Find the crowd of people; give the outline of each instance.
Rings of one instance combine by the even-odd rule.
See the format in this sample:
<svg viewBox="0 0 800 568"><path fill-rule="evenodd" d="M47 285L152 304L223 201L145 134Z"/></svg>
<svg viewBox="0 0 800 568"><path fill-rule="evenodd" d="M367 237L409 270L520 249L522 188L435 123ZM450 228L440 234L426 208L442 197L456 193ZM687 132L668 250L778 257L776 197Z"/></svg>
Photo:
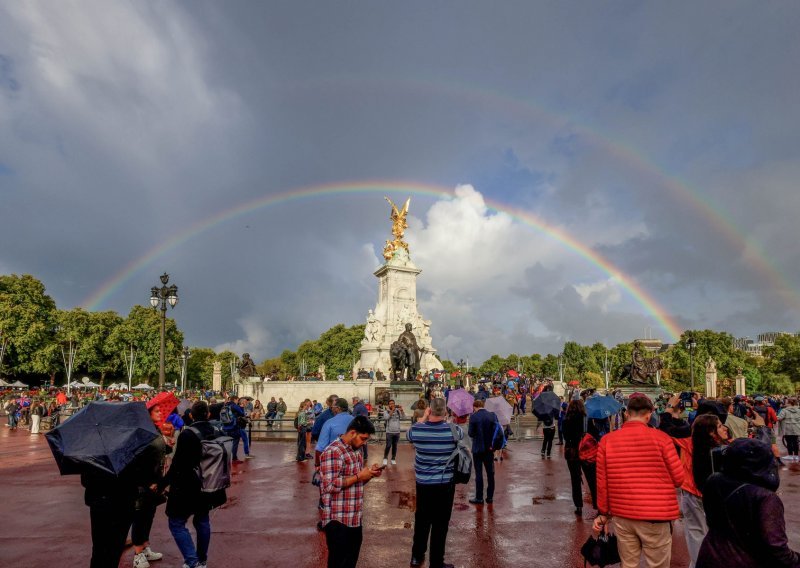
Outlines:
<svg viewBox="0 0 800 568"><path fill-rule="evenodd" d="M613 532L623 568L638 566L661 567L670 566L673 524L680 517L692 567L800 566L800 555L788 547L782 503L777 493L781 460L799 460L800 408L795 397L724 397L712 400L691 392L663 395L654 400L643 394L602 393L575 388L566 393L552 414L536 414L542 434L541 457L550 460L554 447L561 443L576 516L582 516L587 501L596 512L592 525L597 534ZM314 461L314 483L320 489L318 529L326 535L329 567L356 567L361 546L365 486L388 467L397 465L397 449L402 436L413 445L416 501L410 565L446 568L446 542L456 483L464 483L464 451L474 474L474 490L468 502L477 507L494 503L496 462L510 432L485 405L490 398L501 397L521 415L545 392L552 396L553 384L508 377L498 383L481 383L471 390L472 411L458 416L447 405L456 389L430 388L408 411L392 400L373 408L367 401L330 396L324 401L304 400L293 415L298 462ZM233 467L252 457L247 427L249 420L282 421L288 410L282 398L266 402L200 393L165 411L158 398L166 394L70 393L56 391L5 394L4 405L12 431L26 425L36 435L45 417L57 424L58 417L98 399L143 401L160 435L117 477L87 467L81 477L92 524L92 567L117 566L130 533L134 568L146 568L163 556L150 548L149 534L157 508L164 502L169 528L187 568L205 567L211 538L209 510L226 502L225 485L207 490L196 474L211 442L225 445ZM599 396L619 402L618 410L600 418L586 411ZM369 442L378 429L385 433L384 454L368 466ZM186 526L191 519L196 540ZM782 459L778 439L786 448Z"/></svg>

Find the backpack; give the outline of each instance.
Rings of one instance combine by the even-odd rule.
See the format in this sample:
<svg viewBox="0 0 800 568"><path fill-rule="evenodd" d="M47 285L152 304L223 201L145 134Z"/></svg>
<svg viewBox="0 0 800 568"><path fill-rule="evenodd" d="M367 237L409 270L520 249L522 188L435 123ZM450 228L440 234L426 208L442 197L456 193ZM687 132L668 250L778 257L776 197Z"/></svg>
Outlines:
<svg viewBox="0 0 800 568"><path fill-rule="evenodd" d="M452 462L454 468L453 473L453 481L457 484L467 484L470 480L472 469L472 457L470 452L463 440L459 440L455 425L451 423L449 425L453 438L456 443L456 447L445 465L445 471Z"/></svg>
<svg viewBox="0 0 800 568"><path fill-rule="evenodd" d="M234 425L235 421L234 415L232 410L229 405L224 405L220 412L220 420L221 424L225 427L230 427Z"/></svg>
<svg viewBox="0 0 800 568"><path fill-rule="evenodd" d="M598 448L598 444L592 435L587 433L585 434L580 443L578 449L579 459L591 463L596 462Z"/></svg>
<svg viewBox="0 0 800 568"><path fill-rule="evenodd" d="M501 450L505 448L506 444L506 440L504 432L502 427L499 423L499 421L495 421L495 429L493 434L491 450Z"/></svg>
<svg viewBox="0 0 800 568"><path fill-rule="evenodd" d="M233 438L222 435L218 435L212 438L204 438L203 434L194 426L189 427L200 440L202 452L200 462L195 470L201 482L201 492L206 493L213 493L231 487L231 477Z"/></svg>

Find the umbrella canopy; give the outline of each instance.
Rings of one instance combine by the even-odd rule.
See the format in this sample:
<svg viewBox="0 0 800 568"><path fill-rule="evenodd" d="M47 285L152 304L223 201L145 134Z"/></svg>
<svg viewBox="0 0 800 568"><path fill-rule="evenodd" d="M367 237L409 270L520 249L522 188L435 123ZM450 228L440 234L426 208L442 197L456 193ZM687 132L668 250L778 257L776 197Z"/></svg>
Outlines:
<svg viewBox="0 0 800 568"><path fill-rule="evenodd" d="M568 384L570 386L579 386L580 382L576 380L571 380L573 381L569 381Z"/></svg>
<svg viewBox="0 0 800 568"><path fill-rule="evenodd" d="M162 418L160 426L180 403L180 400L171 392L166 391L159 394L146 402L146 407L149 412L154 407L158 406L161 410L161 414Z"/></svg>
<svg viewBox="0 0 800 568"><path fill-rule="evenodd" d="M586 400L585 406L588 418L599 419L604 419L614 415L621 409L622 405L612 396L607 396L595 395Z"/></svg>
<svg viewBox="0 0 800 568"><path fill-rule="evenodd" d="M62 475L81 473L84 467L91 466L114 475L119 475L149 443L159 435L154 426L143 403L92 402L69 419L45 435Z"/></svg>
<svg viewBox="0 0 800 568"><path fill-rule="evenodd" d="M484 408L495 413L498 419L499 423L503 426L510 424L513 408L503 397L493 397L486 400Z"/></svg>
<svg viewBox="0 0 800 568"><path fill-rule="evenodd" d="M549 416L552 417L558 415L561 407L561 402L558 396L553 391L544 391L534 399L533 407L533 411L537 418L542 420Z"/></svg>
<svg viewBox="0 0 800 568"><path fill-rule="evenodd" d="M28 385L18 380L9 385L9 386L17 388L24 388L28 387Z"/></svg>
<svg viewBox="0 0 800 568"><path fill-rule="evenodd" d="M474 397L470 393L463 389L450 390L448 397L447 405L454 414L458 416L465 416L471 414L473 411L473 407Z"/></svg>
<svg viewBox="0 0 800 568"><path fill-rule="evenodd" d="M186 410L191 408L193 403L190 399L182 399L179 403L177 407L178 413L182 416L185 412Z"/></svg>
<svg viewBox="0 0 800 568"><path fill-rule="evenodd" d="M91 381L84 383L80 386L82 386L86 388L98 388L101 386L100 385Z"/></svg>
<svg viewBox="0 0 800 568"><path fill-rule="evenodd" d="M151 390L154 388L146 384L142 383L132 387L132 389L141 390Z"/></svg>
<svg viewBox="0 0 800 568"><path fill-rule="evenodd" d="M515 370L509 370L507 373L508 376L513 377L519 377L519 373Z"/></svg>

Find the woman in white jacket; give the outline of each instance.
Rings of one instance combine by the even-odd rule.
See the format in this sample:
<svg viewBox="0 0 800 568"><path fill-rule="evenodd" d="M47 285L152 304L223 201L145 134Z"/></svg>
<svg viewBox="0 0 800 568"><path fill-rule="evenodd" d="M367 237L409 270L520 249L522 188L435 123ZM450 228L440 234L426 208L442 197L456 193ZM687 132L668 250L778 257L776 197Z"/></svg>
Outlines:
<svg viewBox="0 0 800 568"><path fill-rule="evenodd" d="M778 416L778 419L781 429L782 436L789 455L788 459L798 461L800 432L800 407L798 407L796 398L789 398L786 407L781 410Z"/></svg>

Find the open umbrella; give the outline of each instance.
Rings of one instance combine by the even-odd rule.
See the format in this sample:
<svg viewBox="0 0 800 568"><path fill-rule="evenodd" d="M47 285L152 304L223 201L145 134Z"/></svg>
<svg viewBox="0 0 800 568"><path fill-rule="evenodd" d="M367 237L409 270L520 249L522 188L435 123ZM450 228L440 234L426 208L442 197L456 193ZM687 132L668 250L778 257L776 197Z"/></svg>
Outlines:
<svg viewBox="0 0 800 568"><path fill-rule="evenodd" d="M179 403L177 407L178 412L182 417L186 410L191 408L193 403L190 399L182 399Z"/></svg>
<svg viewBox="0 0 800 568"><path fill-rule="evenodd" d="M502 397L493 397L486 400L484 408L495 413L498 419L499 423L503 426L510 424L513 410L513 407Z"/></svg>
<svg viewBox="0 0 800 568"><path fill-rule="evenodd" d="M614 415L621 409L622 405L612 396L607 396L595 395L586 400L585 406L588 418L599 419L604 419Z"/></svg>
<svg viewBox="0 0 800 568"><path fill-rule="evenodd" d="M119 475L149 443L159 435L154 426L143 403L92 402L59 426L45 434L47 440L62 475L81 473L85 466L92 466L113 475Z"/></svg>
<svg viewBox="0 0 800 568"><path fill-rule="evenodd" d="M553 391L544 391L534 399L533 407L533 411L537 418L542 420L549 416L552 417L558 415L561 407L561 402L558 396Z"/></svg>
<svg viewBox="0 0 800 568"><path fill-rule="evenodd" d="M160 426L180 403L180 401L172 392L166 391L156 395L156 396L146 402L146 407L148 411L157 405L161 410L162 420Z"/></svg>
<svg viewBox="0 0 800 568"><path fill-rule="evenodd" d="M515 370L512 369L507 372L507 375L511 377L519 377L519 373Z"/></svg>
<svg viewBox="0 0 800 568"><path fill-rule="evenodd" d="M579 381L575 380L573 380L568 382L568 386L579 386Z"/></svg>
<svg viewBox="0 0 800 568"><path fill-rule="evenodd" d="M463 389L450 390L448 397L447 405L454 414L458 416L465 416L473 412L473 403L475 399L470 393Z"/></svg>

